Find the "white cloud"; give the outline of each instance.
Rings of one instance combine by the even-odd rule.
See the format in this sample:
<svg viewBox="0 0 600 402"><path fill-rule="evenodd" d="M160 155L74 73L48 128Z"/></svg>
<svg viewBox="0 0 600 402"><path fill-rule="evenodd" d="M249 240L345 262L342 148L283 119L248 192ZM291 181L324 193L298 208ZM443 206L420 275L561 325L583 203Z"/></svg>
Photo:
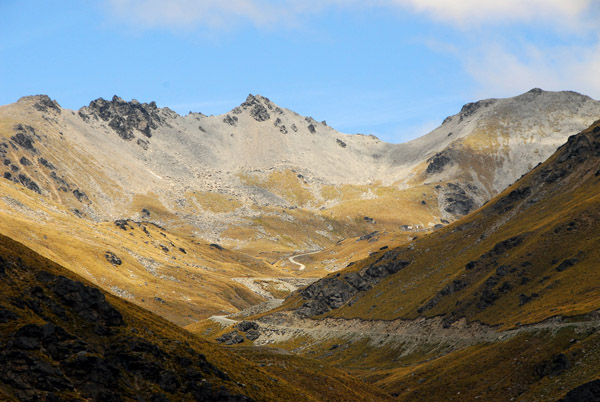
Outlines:
<svg viewBox="0 0 600 402"><path fill-rule="evenodd" d="M534 87L538 87L548 90L574 90L600 99L600 41L588 46L570 46L546 48L541 48L530 44L526 45L524 51L517 51L498 44L491 46L487 45L484 49L466 56L465 65L467 71L477 82L480 90L479 96L507 96L526 91Z"/></svg>
<svg viewBox="0 0 600 402"><path fill-rule="evenodd" d="M558 27L580 28L585 25L591 9L598 6L591 0L362 0L226 0L109 0L109 8L114 15L123 20L147 27L190 28L205 26L212 28L230 28L242 22L250 22L256 26L271 27L297 23L304 16L318 13L329 8L391 8L406 12L415 12L424 14L436 20L459 25L465 27L478 26L492 22L551 22Z"/></svg>
<svg viewBox="0 0 600 402"><path fill-rule="evenodd" d="M550 20L560 25L579 25L585 17L587 12L592 6L594 0L388 0L390 4L409 8L417 12L424 13L439 21L454 23L467 27L488 22L510 22L515 21L520 22L541 21Z"/></svg>

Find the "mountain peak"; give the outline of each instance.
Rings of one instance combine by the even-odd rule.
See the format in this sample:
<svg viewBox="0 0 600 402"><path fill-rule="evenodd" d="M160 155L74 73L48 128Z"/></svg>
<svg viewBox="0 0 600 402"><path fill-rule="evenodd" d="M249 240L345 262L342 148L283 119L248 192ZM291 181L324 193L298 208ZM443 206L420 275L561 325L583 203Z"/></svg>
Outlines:
<svg viewBox="0 0 600 402"><path fill-rule="evenodd" d="M41 112L47 112L51 111L60 114L61 112L61 108L57 101L51 99L48 95L42 94L37 95L25 96L20 98L16 103L31 103L33 107L37 110Z"/></svg>
<svg viewBox="0 0 600 402"><path fill-rule="evenodd" d="M283 110L279 107L271 102L268 98L260 95L255 95L249 94L245 101L240 106L233 109L232 112L235 114L239 114L247 110L252 118L259 122L263 122L271 119L271 112L275 112L277 114L283 114Z"/></svg>
<svg viewBox="0 0 600 402"><path fill-rule="evenodd" d="M128 102L114 94L111 101L99 98L90 102L89 106L81 108L78 113L86 122L91 118L95 118L107 122L110 127L117 132L120 137L126 140L130 140L134 138L134 130L140 132L146 137L150 138L152 135L152 130L158 128L158 124L162 122L162 118L159 114L160 110L154 101L147 103L141 103L134 99Z"/></svg>

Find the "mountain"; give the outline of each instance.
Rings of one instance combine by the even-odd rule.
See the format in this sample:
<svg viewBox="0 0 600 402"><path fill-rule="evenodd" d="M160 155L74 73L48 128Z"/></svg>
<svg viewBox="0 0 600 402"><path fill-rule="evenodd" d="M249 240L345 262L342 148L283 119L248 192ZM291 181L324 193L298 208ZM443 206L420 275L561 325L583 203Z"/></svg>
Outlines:
<svg viewBox="0 0 600 402"><path fill-rule="evenodd" d="M572 136L548 159L478 210L451 225L415 239L405 246L382 250L293 294L278 309L253 317L263 330L254 342L282 347L295 344L293 339L302 339L304 347L295 347L296 352L320 358L381 387L400 400L524 400L555 401L563 396L565 400L597 400L599 370L600 288L598 269L600 238L598 218L600 214L600 120L580 133Z"/></svg>
<svg viewBox="0 0 600 402"><path fill-rule="evenodd" d="M347 400L359 401L390 400L384 393L332 368L323 369L323 364L267 351L242 355L226 351L222 347L203 341L164 319L114 296L107 294L60 266L5 236L0 236L0 368L0 398L4 401L55 401L78 400L109 401L290 401L295 400L320 401ZM294 371L292 375L281 367Z"/></svg>
<svg viewBox="0 0 600 402"><path fill-rule="evenodd" d="M278 106L265 97L251 95L238 107L218 117L194 113L184 116L150 102L98 99L77 111L65 109L45 95L23 97L17 103L0 107L0 149L4 167L0 201L0 231L107 290L184 326L217 313L233 313L272 297L281 297L298 286L327 274L382 248L381 239L391 239L399 246L418 233L445 225L475 209L546 157L570 135L588 126L600 112L600 103L577 93L534 90L514 98L486 100L467 105L428 135L405 144L386 144L373 136L341 134L325 124ZM307 270L287 259L293 254L321 249L327 263L307 265Z"/></svg>

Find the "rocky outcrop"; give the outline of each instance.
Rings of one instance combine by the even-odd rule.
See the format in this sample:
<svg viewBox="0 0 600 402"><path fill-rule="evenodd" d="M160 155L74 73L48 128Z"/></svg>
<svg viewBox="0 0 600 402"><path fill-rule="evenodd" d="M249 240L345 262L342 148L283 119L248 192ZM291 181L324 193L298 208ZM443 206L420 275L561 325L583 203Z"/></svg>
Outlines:
<svg viewBox="0 0 600 402"><path fill-rule="evenodd" d="M492 105L497 102L497 99L487 99L476 102L470 103L465 104L462 108L459 114L459 121L463 122L462 121L474 115L478 110L482 108L486 108Z"/></svg>
<svg viewBox="0 0 600 402"><path fill-rule="evenodd" d="M261 122L265 121L270 119L271 117L267 109L270 105L272 109L272 107L268 99L261 97L249 95L244 103L242 103L240 107L244 110L248 110L251 117L253 117L256 121ZM265 100L268 106L265 106L261 100Z"/></svg>
<svg viewBox="0 0 600 402"><path fill-rule="evenodd" d="M163 120L159 113L159 110L155 102L145 103L140 103L135 100L127 102L115 95L110 102L101 98L91 101L90 105L79 110L79 116L85 121L94 118L108 123L108 126L112 129L123 139L128 140L132 140L137 132L148 138L152 137L152 130L156 129Z"/></svg>
<svg viewBox="0 0 600 402"><path fill-rule="evenodd" d="M15 134L10 138L12 143L32 153L38 153L34 145L36 138L39 138L34 128L28 125L17 124L14 127Z"/></svg>
<svg viewBox="0 0 600 402"><path fill-rule="evenodd" d="M298 309L298 313L304 316L317 316L342 306L361 293L370 289L385 278L396 273L410 264L410 261L395 258L398 252L390 251L384 254L373 264L357 272L348 273L342 276L340 273L322 279L312 284L299 293L307 301Z"/></svg>
<svg viewBox="0 0 600 402"><path fill-rule="evenodd" d="M428 164L426 171L427 174L441 173L444 170L446 166L452 163L452 159L448 154L447 150L438 153L432 157L427 160Z"/></svg>
<svg viewBox="0 0 600 402"><path fill-rule="evenodd" d="M36 101L33 105L34 109L44 113L51 112L61 114L61 108L57 101L51 99L46 95L39 95L34 97Z"/></svg>
<svg viewBox="0 0 600 402"><path fill-rule="evenodd" d="M475 209L478 205L470 194L471 193L476 193L478 189L471 185L469 187L468 185L469 193L459 185L454 183L448 183L444 189L442 189L443 197L443 205L444 211L456 217L458 217L466 215Z"/></svg>

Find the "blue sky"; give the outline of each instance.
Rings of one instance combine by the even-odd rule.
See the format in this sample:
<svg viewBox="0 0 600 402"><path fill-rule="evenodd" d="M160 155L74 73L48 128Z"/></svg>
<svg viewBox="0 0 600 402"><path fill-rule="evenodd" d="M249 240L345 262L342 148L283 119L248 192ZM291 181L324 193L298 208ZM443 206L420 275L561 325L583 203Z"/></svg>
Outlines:
<svg viewBox="0 0 600 402"><path fill-rule="evenodd" d="M275 103L329 124L342 132L374 134L387 141L400 143L431 131L447 116L458 112L464 103L484 98L513 96L537 86L549 90L575 90L599 99L600 95L600 10L597 0L363 0L237 0L221 1L199 0L0 0L0 104L12 103L24 95L46 93L65 107L76 109L99 97L109 98L116 94L128 100L153 101L184 114L190 111L221 115L244 101L249 93L266 95Z"/></svg>

